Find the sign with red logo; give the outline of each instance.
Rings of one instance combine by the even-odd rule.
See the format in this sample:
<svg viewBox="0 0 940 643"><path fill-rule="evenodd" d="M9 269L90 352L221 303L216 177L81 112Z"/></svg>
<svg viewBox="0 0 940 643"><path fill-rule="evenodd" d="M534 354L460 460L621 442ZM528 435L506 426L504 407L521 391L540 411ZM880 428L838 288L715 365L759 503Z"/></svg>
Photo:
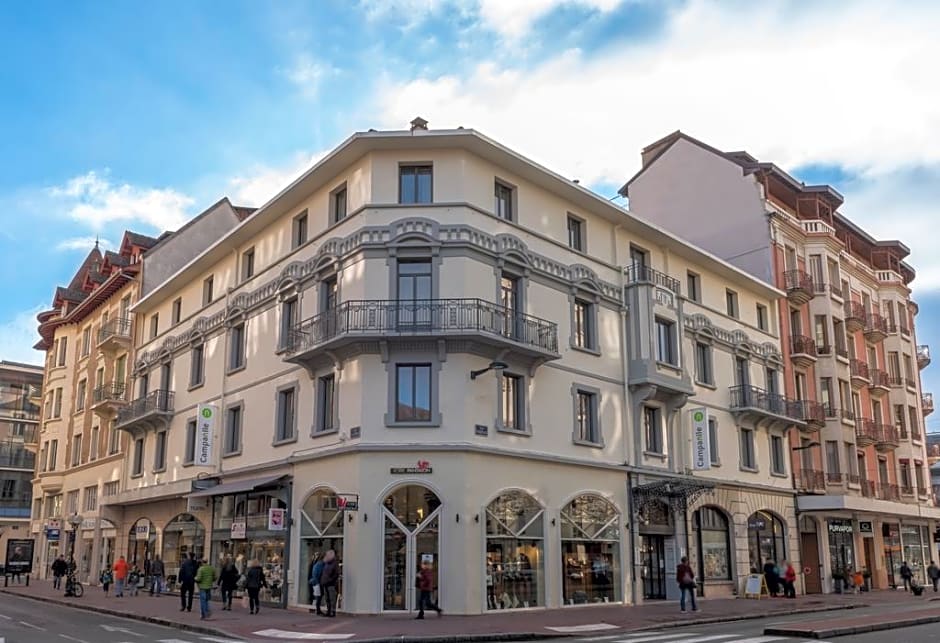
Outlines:
<svg viewBox="0 0 940 643"><path fill-rule="evenodd" d="M429 462L425 460L418 460L415 467L390 467L390 474L431 474L433 470Z"/></svg>

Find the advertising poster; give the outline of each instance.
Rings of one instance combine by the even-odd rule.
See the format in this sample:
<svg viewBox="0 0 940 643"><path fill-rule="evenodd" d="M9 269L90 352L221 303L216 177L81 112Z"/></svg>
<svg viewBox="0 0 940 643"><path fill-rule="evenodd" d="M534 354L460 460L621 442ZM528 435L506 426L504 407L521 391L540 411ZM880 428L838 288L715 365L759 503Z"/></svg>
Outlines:
<svg viewBox="0 0 940 643"><path fill-rule="evenodd" d="M7 541L7 547L5 563L5 572L8 574L28 574L32 572L33 549L34 543L33 539L11 539Z"/></svg>

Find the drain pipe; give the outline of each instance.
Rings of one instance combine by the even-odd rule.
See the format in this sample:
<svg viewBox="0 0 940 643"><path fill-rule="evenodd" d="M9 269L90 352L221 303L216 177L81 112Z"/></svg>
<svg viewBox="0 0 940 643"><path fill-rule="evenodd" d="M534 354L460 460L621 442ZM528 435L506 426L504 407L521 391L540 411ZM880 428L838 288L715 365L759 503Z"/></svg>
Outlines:
<svg viewBox="0 0 940 643"><path fill-rule="evenodd" d="M627 474L627 509L630 517L629 528L630 563L631 595L631 605L637 605L637 584L635 559L636 545L636 532L637 524L635 518L633 495L633 473L628 471Z"/></svg>

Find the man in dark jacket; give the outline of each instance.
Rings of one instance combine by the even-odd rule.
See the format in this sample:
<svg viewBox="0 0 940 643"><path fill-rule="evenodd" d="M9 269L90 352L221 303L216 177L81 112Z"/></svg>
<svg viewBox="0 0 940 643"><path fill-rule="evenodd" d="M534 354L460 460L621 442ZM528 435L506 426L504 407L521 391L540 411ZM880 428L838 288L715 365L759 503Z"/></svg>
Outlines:
<svg viewBox="0 0 940 643"><path fill-rule="evenodd" d="M905 591L910 591L911 589L913 573L910 567L906 561L903 561L899 571L900 571L900 575L903 581Z"/></svg>
<svg viewBox="0 0 940 643"><path fill-rule="evenodd" d="M53 588L57 590L61 588L61 578L66 575L68 570L68 565L65 560L63 555L61 555L51 564L51 569L53 573Z"/></svg>
<svg viewBox="0 0 940 643"><path fill-rule="evenodd" d="M181 611L192 611L192 606L194 594L195 582L196 573L198 569L194 553L190 552L188 557L183 562L179 570L178 579L180 583Z"/></svg>
<svg viewBox="0 0 940 643"><path fill-rule="evenodd" d="M165 573L165 568L160 556L155 556L155 557L150 566L151 581L150 588L150 594L160 596L162 591Z"/></svg>
<svg viewBox="0 0 940 643"><path fill-rule="evenodd" d="M324 557L324 563L320 578L320 583L322 590L326 597L327 605L327 610L323 615L329 617L336 617L335 613L337 600L337 587L339 576L339 569L334 550L329 550Z"/></svg>

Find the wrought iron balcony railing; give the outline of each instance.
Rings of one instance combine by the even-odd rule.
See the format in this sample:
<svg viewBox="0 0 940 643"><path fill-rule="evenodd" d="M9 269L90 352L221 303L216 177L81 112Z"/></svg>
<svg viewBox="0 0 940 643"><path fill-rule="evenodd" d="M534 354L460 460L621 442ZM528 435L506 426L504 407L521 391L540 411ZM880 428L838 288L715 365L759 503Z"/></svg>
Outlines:
<svg viewBox="0 0 940 643"><path fill-rule="evenodd" d="M794 474L794 485L798 491L825 491L826 478L824 472L808 469L803 469Z"/></svg>
<svg viewBox="0 0 940 643"><path fill-rule="evenodd" d="M796 269L794 270L788 270L783 273L785 290L787 291L788 295L797 292L805 293L811 296L815 291L813 280L809 274L801 270Z"/></svg>
<svg viewBox="0 0 940 643"><path fill-rule="evenodd" d="M649 266L637 263L635 263L626 267L624 271L626 283L629 284L650 283L667 289L674 293L679 294L680 290L680 282L676 279L668 275Z"/></svg>
<svg viewBox="0 0 940 643"><path fill-rule="evenodd" d="M930 355L930 350L929 345L917 345L916 350L916 356L919 368L924 368L929 365L931 360Z"/></svg>
<svg viewBox="0 0 940 643"><path fill-rule="evenodd" d="M106 401L124 401L126 394L126 385L122 382L114 382L102 385L93 389L93 404L97 404Z"/></svg>
<svg viewBox="0 0 940 643"><path fill-rule="evenodd" d="M870 379L869 367L867 363L856 358L850 360L850 373L852 377L859 378L866 380Z"/></svg>
<svg viewBox="0 0 940 643"><path fill-rule="evenodd" d="M172 413L174 409L174 391L158 389L132 401L118 411L116 424L120 426L156 413Z"/></svg>
<svg viewBox="0 0 940 643"><path fill-rule="evenodd" d="M124 317L121 317L108 320L98 331L98 344L112 338L118 338L129 339L131 335L131 328L132 322L131 318Z"/></svg>
<svg viewBox="0 0 940 643"><path fill-rule="evenodd" d="M767 391L758 387L750 386L735 386L730 388L732 410L754 409L770 414L791 418L798 421L804 421L804 413L803 402L792 400L783 395ZM821 415L822 409L820 405L819 410Z"/></svg>
<svg viewBox="0 0 940 643"><path fill-rule="evenodd" d="M791 354L804 354L813 357L817 357L817 350L815 340L809 337L798 335L791 336Z"/></svg>

